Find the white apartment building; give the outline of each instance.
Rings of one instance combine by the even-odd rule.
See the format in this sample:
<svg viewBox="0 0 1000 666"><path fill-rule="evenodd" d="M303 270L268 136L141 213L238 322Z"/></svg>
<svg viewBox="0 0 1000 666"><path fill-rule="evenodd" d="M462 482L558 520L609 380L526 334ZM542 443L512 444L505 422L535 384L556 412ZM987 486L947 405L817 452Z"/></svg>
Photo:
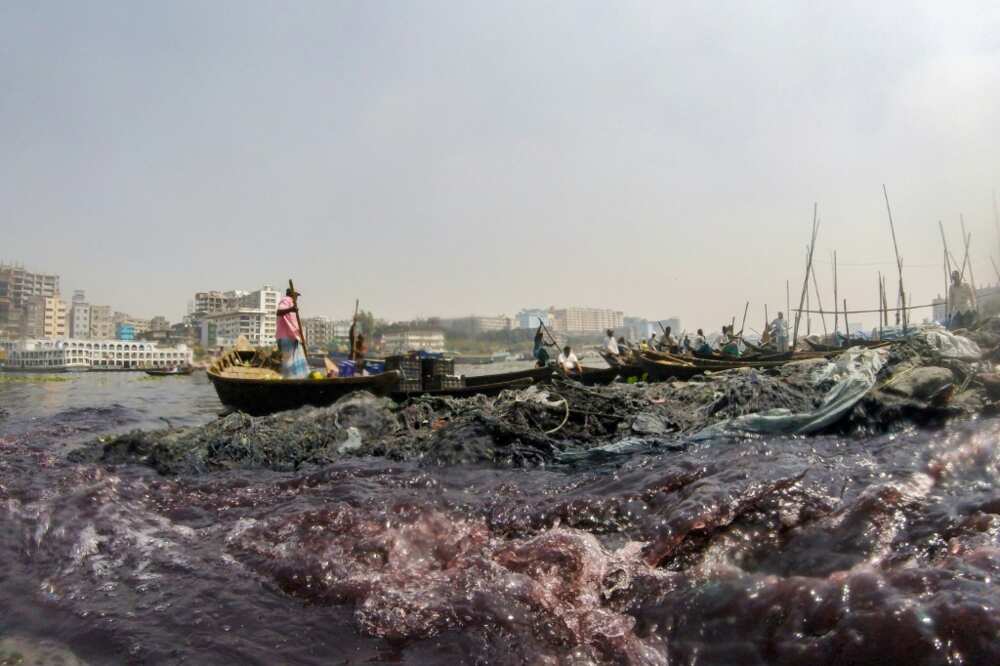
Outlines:
<svg viewBox="0 0 1000 666"><path fill-rule="evenodd" d="M61 340L27 340L16 343L7 353L3 366L4 370L34 371L138 370L190 364L193 359L193 353L185 344L172 347L161 347L154 343L113 340L87 340L65 339Z"/></svg>
<svg viewBox="0 0 1000 666"><path fill-rule="evenodd" d="M219 346L228 347L233 346L241 335L253 346L272 346L276 344L276 312L280 294L268 285L263 288L251 293L243 292L233 309L204 315L201 321L201 344L205 347Z"/></svg>
<svg viewBox="0 0 1000 666"><path fill-rule="evenodd" d="M624 313L620 311L594 308L571 307L563 309L550 309L550 318L551 326L554 331L569 333L602 333L608 329L617 329L623 326Z"/></svg>
<svg viewBox="0 0 1000 666"><path fill-rule="evenodd" d="M445 352L445 336L442 330L408 330L403 332L386 333L383 337L383 342L386 354L390 355L422 350L432 352Z"/></svg>

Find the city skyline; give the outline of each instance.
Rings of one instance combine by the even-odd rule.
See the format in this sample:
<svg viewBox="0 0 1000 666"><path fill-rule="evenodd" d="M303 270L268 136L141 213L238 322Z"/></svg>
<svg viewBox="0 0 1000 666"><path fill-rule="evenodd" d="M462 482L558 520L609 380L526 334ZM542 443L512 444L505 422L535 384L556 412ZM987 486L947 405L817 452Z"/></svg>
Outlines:
<svg viewBox="0 0 1000 666"><path fill-rule="evenodd" d="M355 299L387 320L513 312L521 306L575 303L650 317L666 312L709 327L740 313L749 299L752 321L785 308L788 281L793 307L800 289L814 201L820 204L816 272L823 294L832 296L831 252L839 252L839 294L856 310L875 306L877 269L895 284L895 260L881 187L889 188L908 292L922 305L944 290L938 220L944 221L952 249L960 248L959 214L973 238L972 267L980 282L992 282L997 239L993 210L1000 112L1000 6L973 2L962 13L933 2L715 7L625 3L559 2L544 6L435 3L301 3L278 14L258 4L52 3L6 3L0 10L5 98L0 108L0 205L5 250L39 270L59 270L67 288L86 288L92 299L140 316L182 316L188 295L207 285L281 286L292 276L305 295L302 308L326 316L352 310Z"/></svg>

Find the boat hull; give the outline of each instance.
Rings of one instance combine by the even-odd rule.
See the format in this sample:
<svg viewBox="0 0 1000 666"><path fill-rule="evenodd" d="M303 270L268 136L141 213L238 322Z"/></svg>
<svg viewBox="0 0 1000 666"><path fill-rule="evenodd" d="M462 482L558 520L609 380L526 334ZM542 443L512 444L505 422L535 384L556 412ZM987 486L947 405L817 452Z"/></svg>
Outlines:
<svg viewBox="0 0 1000 666"><path fill-rule="evenodd" d="M223 405L256 416L294 409L308 405L318 407L328 406L344 396L357 391L367 391L379 396L389 394L402 377L397 370L370 376L312 380L308 379L256 379L227 377L210 370L208 375Z"/></svg>

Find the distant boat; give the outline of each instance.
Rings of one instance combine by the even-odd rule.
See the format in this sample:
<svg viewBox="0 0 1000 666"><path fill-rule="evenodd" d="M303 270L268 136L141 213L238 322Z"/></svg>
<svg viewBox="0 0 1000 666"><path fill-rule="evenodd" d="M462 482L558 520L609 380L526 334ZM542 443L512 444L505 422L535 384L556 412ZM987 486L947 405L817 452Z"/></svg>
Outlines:
<svg viewBox="0 0 1000 666"><path fill-rule="evenodd" d="M173 366L175 367L145 369L146 375L155 376L191 375L195 368L192 366Z"/></svg>

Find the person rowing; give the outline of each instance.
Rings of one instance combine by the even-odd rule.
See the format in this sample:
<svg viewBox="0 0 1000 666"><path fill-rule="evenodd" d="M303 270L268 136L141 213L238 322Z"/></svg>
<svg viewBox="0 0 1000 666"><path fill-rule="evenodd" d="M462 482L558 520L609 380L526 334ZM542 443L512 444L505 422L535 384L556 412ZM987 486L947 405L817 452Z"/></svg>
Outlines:
<svg viewBox="0 0 1000 666"><path fill-rule="evenodd" d="M299 311L295 300L302 294L288 287L285 297L278 303L276 314L277 318L276 333L276 338L281 357L281 374L283 378L292 379L300 379L308 377L309 371L307 360L300 341L301 337L297 315Z"/></svg>
<svg viewBox="0 0 1000 666"><path fill-rule="evenodd" d="M539 326L534 337L533 350L532 354L536 361L536 366L540 368L544 367L549 364L550 356L545 346L554 346L552 343L545 343L542 324Z"/></svg>

